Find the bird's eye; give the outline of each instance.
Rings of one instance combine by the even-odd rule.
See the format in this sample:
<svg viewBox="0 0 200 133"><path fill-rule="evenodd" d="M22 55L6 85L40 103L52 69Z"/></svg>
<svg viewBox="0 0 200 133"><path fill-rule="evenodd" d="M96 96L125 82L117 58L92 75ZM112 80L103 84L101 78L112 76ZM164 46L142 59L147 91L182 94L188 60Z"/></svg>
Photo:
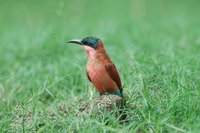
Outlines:
<svg viewBox="0 0 200 133"><path fill-rule="evenodd" d="M85 44L89 43L87 41L83 41L84 45Z"/></svg>

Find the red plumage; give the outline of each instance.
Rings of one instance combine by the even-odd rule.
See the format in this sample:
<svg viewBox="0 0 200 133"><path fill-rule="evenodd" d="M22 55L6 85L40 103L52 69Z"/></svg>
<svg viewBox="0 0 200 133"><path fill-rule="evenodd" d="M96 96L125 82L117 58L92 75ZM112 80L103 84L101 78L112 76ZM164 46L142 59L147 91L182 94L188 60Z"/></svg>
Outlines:
<svg viewBox="0 0 200 133"><path fill-rule="evenodd" d="M115 66L110 59L105 50L102 42L99 38L93 37L87 37L82 40L72 40L67 42L69 43L73 43L81 45L87 53L88 57L88 60L86 68L88 80L89 79L95 87L97 91L101 94L109 93L114 94L120 96L122 96L122 87L120 77L117 70Z"/></svg>
<svg viewBox="0 0 200 133"><path fill-rule="evenodd" d="M88 46L83 46L86 51L88 54L88 62L86 68L88 78L96 88L97 91L101 94L105 94L106 92L111 93L116 90L119 89L122 95L122 89L121 80L119 76L118 72L115 66L110 59L105 50L101 41L99 41L99 42L96 49L94 49Z"/></svg>

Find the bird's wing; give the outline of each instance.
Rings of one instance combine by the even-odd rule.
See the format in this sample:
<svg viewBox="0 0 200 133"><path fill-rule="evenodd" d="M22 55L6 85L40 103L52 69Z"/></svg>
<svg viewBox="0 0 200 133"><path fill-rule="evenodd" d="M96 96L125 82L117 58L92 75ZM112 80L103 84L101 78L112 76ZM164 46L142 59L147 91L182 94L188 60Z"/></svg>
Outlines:
<svg viewBox="0 0 200 133"><path fill-rule="evenodd" d="M105 65L105 67L109 75L112 79L112 81L113 79L122 93L122 89L121 80L119 76L118 72L114 64L113 63L109 63Z"/></svg>

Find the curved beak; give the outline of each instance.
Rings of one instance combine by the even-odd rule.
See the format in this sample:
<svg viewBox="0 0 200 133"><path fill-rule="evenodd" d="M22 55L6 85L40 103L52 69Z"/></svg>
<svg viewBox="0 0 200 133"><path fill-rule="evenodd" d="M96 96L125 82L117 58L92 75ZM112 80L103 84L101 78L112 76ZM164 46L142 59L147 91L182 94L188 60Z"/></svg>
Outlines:
<svg viewBox="0 0 200 133"><path fill-rule="evenodd" d="M83 43L82 44L81 40L75 39L73 40L68 41L65 43L70 43L82 45Z"/></svg>

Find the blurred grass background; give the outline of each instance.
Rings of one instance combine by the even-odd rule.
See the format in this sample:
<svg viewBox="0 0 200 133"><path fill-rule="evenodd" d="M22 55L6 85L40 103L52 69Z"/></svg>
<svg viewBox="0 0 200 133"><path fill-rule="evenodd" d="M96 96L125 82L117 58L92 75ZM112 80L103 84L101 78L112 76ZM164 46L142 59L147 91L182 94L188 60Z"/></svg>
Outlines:
<svg viewBox="0 0 200 133"><path fill-rule="evenodd" d="M198 132L200 129L200 116L199 112L200 100L199 94L200 80L200 65L199 61L200 55L200 34L199 1L195 0L187 1L170 0L166 1L162 0L130 0L124 1L114 0L108 1L104 0L100 1L94 0L57 0L41 1L37 0L31 1L20 0L16 1L10 0L0 0L0 6L0 107L0 113L1 127L2 131L10 131L13 116L16 106L20 105L33 111L42 110L62 101L70 101L76 98L87 100L93 95L98 95L87 79L85 72L86 56L85 52L78 46L67 45L65 41L76 38L81 39L87 36L96 36L100 38L104 41L107 51L118 68L121 76L124 87L124 92L129 98L128 102L133 103L140 107L136 111L137 115L140 119L136 121L135 116L130 117L130 122L124 126L114 123L111 127L97 123L100 131L135 131L139 128L149 132L148 124L156 132L168 131L171 132L179 132L178 128L162 123L170 123L175 126L179 127L185 131ZM79 131L82 127L84 130L87 126L80 126L79 119L69 116L65 118L58 118L59 123L64 119L67 126L55 127L50 131L63 130L70 127ZM33 125L26 125L24 130L30 131L35 128L36 122L32 120ZM91 130L96 128L92 126L93 120L92 118L86 122ZM48 131L48 126L44 126L41 130ZM71 119L75 119L76 124L70 123ZM15 127L19 132L23 126Z"/></svg>

